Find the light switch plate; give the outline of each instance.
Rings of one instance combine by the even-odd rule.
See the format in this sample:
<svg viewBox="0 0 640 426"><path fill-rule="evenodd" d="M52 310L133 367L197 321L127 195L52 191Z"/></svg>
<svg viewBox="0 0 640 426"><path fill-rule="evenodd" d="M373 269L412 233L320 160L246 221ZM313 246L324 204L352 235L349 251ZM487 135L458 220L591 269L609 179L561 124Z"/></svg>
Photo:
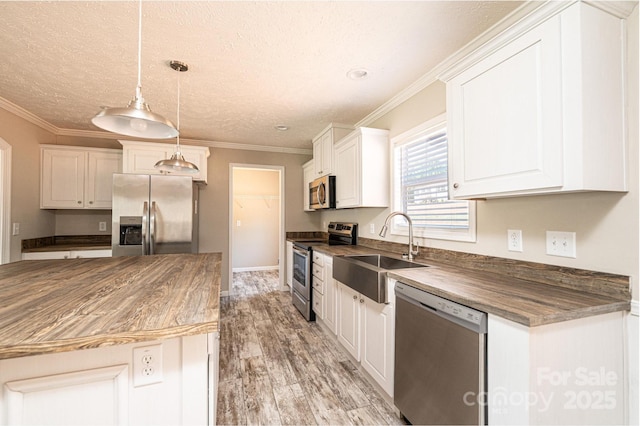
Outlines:
<svg viewBox="0 0 640 426"><path fill-rule="evenodd" d="M546 231L546 255L565 257L576 258L576 233L574 232Z"/></svg>

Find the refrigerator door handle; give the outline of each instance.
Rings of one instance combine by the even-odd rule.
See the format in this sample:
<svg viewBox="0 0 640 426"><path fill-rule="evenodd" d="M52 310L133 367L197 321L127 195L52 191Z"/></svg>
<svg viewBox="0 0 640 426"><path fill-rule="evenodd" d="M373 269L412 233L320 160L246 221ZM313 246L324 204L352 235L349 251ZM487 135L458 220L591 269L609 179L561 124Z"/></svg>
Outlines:
<svg viewBox="0 0 640 426"><path fill-rule="evenodd" d="M151 205L150 222L150 240L149 249L151 255L155 254L155 240L156 234L155 236L156 228L156 202L152 201Z"/></svg>
<svg viewBox="0 0 640 426"><path fill-rule="evenodd" d="M146 200L143 205L142 226L142 255L148 255L148 234L147 230L148 230L147 226L148 216L148 203Z"/></svg>

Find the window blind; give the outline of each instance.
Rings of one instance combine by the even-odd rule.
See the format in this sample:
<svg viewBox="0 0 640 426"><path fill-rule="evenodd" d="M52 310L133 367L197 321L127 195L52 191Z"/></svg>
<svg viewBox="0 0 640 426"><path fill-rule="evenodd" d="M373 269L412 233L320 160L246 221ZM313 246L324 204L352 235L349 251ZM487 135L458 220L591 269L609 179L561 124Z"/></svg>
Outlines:
<svg viewBox="0 0 640 426"><path fill-rule="evenodd" d="M449 200L448 187L448 178L447 139L446 128L442 127L414 141L400 145L395 148L396 168L400 173L399 185L397 189L402 208L411 218L415 227L447 229L469 229L469 208L468 201L455 201Z"/></svg>

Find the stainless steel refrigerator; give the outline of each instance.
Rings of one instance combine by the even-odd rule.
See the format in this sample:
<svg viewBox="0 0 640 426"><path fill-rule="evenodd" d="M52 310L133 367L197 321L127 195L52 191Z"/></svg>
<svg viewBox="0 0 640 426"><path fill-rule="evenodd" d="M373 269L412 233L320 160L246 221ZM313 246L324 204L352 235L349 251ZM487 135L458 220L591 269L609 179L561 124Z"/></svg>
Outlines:
<svg viewBox="0 0 640 426"><path fill-rule="evenodd" d="M198 253L198 187L189 176L144 175L138 174L113 174L112 238L112 256L126 256L180 253Z"/></svg>

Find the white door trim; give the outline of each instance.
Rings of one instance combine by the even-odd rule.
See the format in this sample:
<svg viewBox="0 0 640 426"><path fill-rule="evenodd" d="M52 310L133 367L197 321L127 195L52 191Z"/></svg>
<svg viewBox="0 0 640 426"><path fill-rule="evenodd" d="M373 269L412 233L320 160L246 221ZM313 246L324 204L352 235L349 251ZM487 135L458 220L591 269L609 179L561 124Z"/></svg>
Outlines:
<svg viewBox="0 0 640 426"><path fill-rule="evenodd" d="M261 170L272 170L279 171L279 185L280 199L279 208L280 212L279 217L278 246L279 265L278 266L280 287L282 291L288 290L288 286L286 286L285 257L285 166L236 163L229 163L229 199L228 203L229 207L228 240L228 261L229 293L231 293L231 289L233 282L233 235L232 235L234 211L233 188L233 172L234 168L243 168Z"/></svg>
<svg viewBox="0 0 640 426"><path fill-rule="evenodd" d="M0 198L2 205L0 208L0 264L10 263L11 223L11 175L12 153L12 147L4 139L0 138Z"/></svg>

